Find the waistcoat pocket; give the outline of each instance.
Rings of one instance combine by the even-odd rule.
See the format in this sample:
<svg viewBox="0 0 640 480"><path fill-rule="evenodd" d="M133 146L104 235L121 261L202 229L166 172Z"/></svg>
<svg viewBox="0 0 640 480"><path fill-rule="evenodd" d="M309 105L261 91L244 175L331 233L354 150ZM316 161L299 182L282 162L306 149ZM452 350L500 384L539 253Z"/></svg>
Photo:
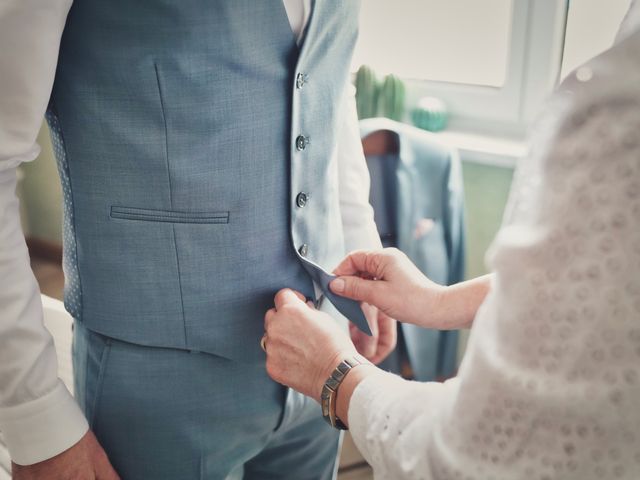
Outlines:
<svg viewBox="0 0 640 480"><path fill-rule="evenodd" d="M112 206L110 212L110 218L140 221L175 223L206 224L225 224L229 223L229 211L209 212L187 212L168 210L144 209L140 208L116 206Z"/></svg>

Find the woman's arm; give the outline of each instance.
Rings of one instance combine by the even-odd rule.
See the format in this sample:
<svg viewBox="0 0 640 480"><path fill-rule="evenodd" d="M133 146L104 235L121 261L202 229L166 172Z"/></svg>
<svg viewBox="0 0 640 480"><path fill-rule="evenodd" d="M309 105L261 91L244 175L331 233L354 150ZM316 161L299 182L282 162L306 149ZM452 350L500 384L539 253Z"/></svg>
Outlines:
<svg viewBox="0 0 640 480"><path fill-rule="evenodd" d="M640 424L640 366L640 328L637 321L640 310L640 229L636 226L640 207L640 145L637 134L640 128L637 75L618 84L632 87L633 95L603 95L575 106L568 94L555 99L562 116L547 116L531 157L520 166L505 222L490 251L489 261L495 272L490 294L480 309L458 377L444 384L408 382L366 372L363 367L356 367L340 388L337 401L338 413L348 422L355 442L379 478L558 478L569 479L636 478L640 459L640 444L634 426Z"/></svg>
<svg viewBox="0 0 640 480"><path fill-rule="evenodd" d="M487 274L479 277L446 287L442 292L440 300L436 307L435 313L439 319L440 329L451 329L470 328L480 306L484 301L491 288L491 283L493 275ZM424 321L417 325L429 328L428 321ZM422 317L426 320L429 318Z"/></svg>
<svg viewBox="0 0 640 480"><path fill-rule="evenodd" d="M415 324L424 327L444 330L470 327L478 309L489 291L491 283L491 275L486 275L448 287L436 284L423 275L404 253L396 249L391 248L378 251L357 251L347 256L334 272L339 277L332 282L331 287L334 292L343 296L374 305L391 317L403 322Z"/></svg>
<svg viewBox="0 0 640 480"><path fill-rule="evenodd" d="M640 285L637 270L640 260L640 231L633 219L640 210L640 194L637 132L640 127L637 102L612 101L604 104L586 105L560 124L543 156L533 158L520 170L508 217L491 250L490 261L496 272L490 294L479 313L458 378L444 384L408 382L360 365L350 372L338 391L337 415L349 425L355 442L379 478L556 478L571 479L634 478L640 450L634 426L639 424L640 370L637 360L640 349L640 331L637 320L640 309ZM597 135L601 140L583 149L589 139Z"/></svg>

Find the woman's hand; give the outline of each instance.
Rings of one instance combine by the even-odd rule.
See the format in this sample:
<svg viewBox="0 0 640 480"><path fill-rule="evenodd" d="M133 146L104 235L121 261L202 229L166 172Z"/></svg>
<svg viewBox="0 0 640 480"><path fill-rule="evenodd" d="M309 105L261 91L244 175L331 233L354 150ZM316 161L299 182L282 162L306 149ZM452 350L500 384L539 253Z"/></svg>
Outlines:
<svg viewBox="0 0 640 480"><path fill-rule="evenodd" d="M323 384L342 359L356 354L356 349L348 335L328 314L320 312L305 302L304 296L289 289L279 291L275 298L275 308L268 311L265 316L266 348L267 359L266 364L267 373L274 380L319 401Z"/></svg>
<svg viewBox="0 0 640 480"><path fill-rule="evenodd" d="M330 286L334 293L356 300L369 303L377 307L385 314L402 322L411 323L433 328L442 328L441 322L433 313L438 311L438 305L445 288L431 281L421 273L403 252L393 248L388 248L383 250L373 251L356 251L347 256L333 272L340 278L334 280Z"/></svg>
<svg viewBox="0 0 640 480"><path fill-rule="evenodd" d="M404 253L394 248L375 251L356 251L347 256L334 272L339 277L332 282L330 287L334 293L356 300L366 302L375 306L385 314L400 321L414 324L424 327L444 330L470 327L478 309L490 290L492 275L486 275L454 285L446 287L437 284L423 275Z"/></svg>

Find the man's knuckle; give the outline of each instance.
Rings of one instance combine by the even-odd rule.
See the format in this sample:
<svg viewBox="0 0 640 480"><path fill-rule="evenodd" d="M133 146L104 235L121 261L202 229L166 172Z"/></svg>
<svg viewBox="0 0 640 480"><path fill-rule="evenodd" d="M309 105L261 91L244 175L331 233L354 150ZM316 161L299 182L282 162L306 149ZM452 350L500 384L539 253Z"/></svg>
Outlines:
<svg viewBox="0 0 640 480"><path fill-rule="evenodd" d="M275 298L275 302L278 303L286 300L286 289L282 289L276 293Z"/></svg>
<svg viewBox="0 0 640 480"><path fill-rule="evenodd" d="M267 355L266 368L267 373L271 378L275 378L276 372L277 374L276 369L268 353Z"/></svg>
<svg viewBox="0 0 640 480"><path fill-rule="evenodd" d="M266 369L268 376L279 383L282 379L282 373L281 369L276 362L267 360Z"/></svg>
<svg viewBox="0 0 640 480"><path fill-rule="evenodd" d="M278 321L274 321L269 324L269 325L265 332L267 334L268 340L272 342L272 343L279 339L282 322Z"/></svg>
<svg viewBox="0 0 640 480"><path fill-rule="evenodd" d="M286 303L280 308L280 312L284 315L289 316L293 316L297 314L299 309L299 308L296 304Z"/></svg>

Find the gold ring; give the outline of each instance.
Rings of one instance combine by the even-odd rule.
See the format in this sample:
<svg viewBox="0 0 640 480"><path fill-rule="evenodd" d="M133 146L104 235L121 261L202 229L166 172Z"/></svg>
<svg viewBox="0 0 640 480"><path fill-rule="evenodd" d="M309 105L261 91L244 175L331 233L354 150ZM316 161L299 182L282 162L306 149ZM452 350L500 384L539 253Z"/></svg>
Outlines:
<svg viewBox="0 0 640 480"><path fill-rule="evenodd" d="M262 337L260 341L260 345L263 351L266 352L266 341L267 337L266 332Z"/></svg>

